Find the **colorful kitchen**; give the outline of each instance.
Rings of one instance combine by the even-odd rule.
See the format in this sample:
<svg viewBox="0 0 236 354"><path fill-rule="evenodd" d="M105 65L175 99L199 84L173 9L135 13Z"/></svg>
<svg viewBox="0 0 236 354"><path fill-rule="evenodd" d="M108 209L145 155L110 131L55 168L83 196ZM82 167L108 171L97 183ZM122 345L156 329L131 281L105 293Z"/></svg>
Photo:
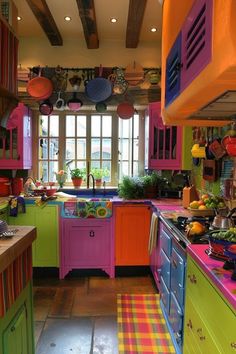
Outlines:
<svg viewBox="0 0 236 354"><path fill-rule="evenodd" d="M236 0L77 0L64 1L46 0L0 0L0 338L0 354L155 354L236 354L236 158Z"/></svg>

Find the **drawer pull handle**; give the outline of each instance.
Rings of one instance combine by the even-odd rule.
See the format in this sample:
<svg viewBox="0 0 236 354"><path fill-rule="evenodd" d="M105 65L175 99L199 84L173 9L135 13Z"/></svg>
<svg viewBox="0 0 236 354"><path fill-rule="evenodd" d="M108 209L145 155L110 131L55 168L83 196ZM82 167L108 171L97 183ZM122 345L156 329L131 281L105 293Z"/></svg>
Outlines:
<svg viewBox="0 0 236 354"><path fill-rule="evenodd" d="M199 335L199 339L202 341L206 339L202 332L203 332L202 328L198 328L197 331L197 332Z"/></svg>
<svg viewBox="0 0 236 354"><path fill-rule="evenodd" d="M189 319L189 321L187 323L187 327L191 329L193 328L191 319Z"/></svg>
<svg viewBox="0 0 236 354"><path fill-rule="evenodd" d="M95 235L95 233L92 229L89 234L90 237L94 237Z"/></svg>
<svg viewBox="0 0 236 354"><path fill-rule="evenodd" d="M193 273L192 277L191 275L188 275L188 279L189 279L191 283L196 284L197 283L197 279L195 275Z"/></svg>
<svg viewBox="0 0 236 354"><path fill-rule="evenodd" d="M231 345L232 348L236 349L236 343L234 342L232 342Z"/></svg>
<svg viewBox="0 0 236 354"><path fill-rule="evenodd" d="M174 259L172 262L173 267L177 269L178 265L176 261Z"/></svg>

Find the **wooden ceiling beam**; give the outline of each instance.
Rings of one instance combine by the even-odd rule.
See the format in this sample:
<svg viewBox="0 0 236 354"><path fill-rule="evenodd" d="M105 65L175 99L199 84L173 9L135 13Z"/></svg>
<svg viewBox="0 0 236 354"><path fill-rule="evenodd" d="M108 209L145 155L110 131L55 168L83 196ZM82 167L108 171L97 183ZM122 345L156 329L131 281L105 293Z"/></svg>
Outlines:
<svg viewBox="0 0 236 354"><path fill-rule="evenodd" d="M94 4L94 0L76 0L79 12L79 16L80 16L83 28L84 34L88 49L98 49L99 47L99 42L97 29L96 18L95 8Z"/></svg>
<svg viewBox="0 0 236 354"><path fill-rule="evenodd" d="M62 46L63 44L63 40L55 22L55 21L45 0L26 0L30 8L49 40L52 46Z"/></svg>
<svg viewBox="0 0 236 354"><path fill-rule="evenodd" d="M129 10L127 22L126 35L126 48L137 48L139 40L139 37L143 19L144 14L146 6L147 0L130 0L129 3Z"/></svg>

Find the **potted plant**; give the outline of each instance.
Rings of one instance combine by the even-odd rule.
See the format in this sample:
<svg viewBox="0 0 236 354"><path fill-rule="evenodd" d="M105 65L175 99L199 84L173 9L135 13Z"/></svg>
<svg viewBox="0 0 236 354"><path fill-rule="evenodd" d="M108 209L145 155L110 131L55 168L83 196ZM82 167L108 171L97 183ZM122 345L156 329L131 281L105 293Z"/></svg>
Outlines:
<svg viewBox="0 0 236 354"><path fill-rule="evenodd" d="M134 177L124 176L121 182L118 187L118 193L119 197L126 199L140 199L144 197L144 190L143 183L141 179L142 178Z"/></svg>
<svg viewBox="0 0 236 354"><path fill-rule="evenodd" d="M143 186L144 190L144 194L146 198L156 198L158 194L158 191L162 188L165 183L166 185L167 180L161 176L158 175L156 171L153 171L150 175L146 175L142 177Z"/></svg>
<svg viewBox="0 0 236 354"><path fill-rule="evenodd" d="M110 173L108 169L106 168L102 169L104 168L95 168L91 169L91 172L94 177L96 186L101 186L102 180L102 178L110 175Z"/></svg>
<svg viewBox="0 0 236 354"><path fill-rule="evenodd" d="M86 170L83 168L75 168L70 171L72 182L75 187L80 187L82 183L83 179L84 178L86 174Z"/></svg>

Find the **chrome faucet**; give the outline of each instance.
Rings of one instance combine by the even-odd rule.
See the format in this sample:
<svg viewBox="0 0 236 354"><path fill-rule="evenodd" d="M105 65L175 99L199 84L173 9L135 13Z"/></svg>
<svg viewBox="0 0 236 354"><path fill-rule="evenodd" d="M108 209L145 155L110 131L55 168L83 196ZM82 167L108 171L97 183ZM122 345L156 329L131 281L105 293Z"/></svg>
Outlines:
<svg viewBox="0 0 236 354"><path fill-rule="evenodd" d="M89 189L89 180L91 175L92 179L92 184L93 182L92 189L93 195L95 195L95 181L94 177L92 173L89 173L87 176L87 189Z"/></svg>

